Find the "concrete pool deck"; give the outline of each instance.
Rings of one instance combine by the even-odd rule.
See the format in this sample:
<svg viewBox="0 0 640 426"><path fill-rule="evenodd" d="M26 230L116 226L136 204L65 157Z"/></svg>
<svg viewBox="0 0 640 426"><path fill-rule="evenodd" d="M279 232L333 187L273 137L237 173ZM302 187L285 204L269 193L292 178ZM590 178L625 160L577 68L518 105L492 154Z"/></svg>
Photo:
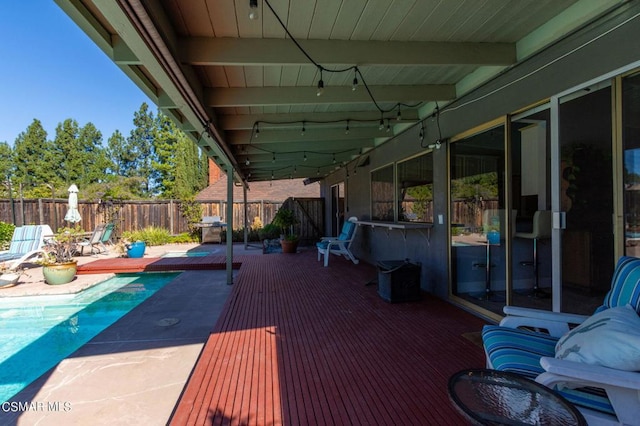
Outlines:
<svg viewBox="0 0 640 426"><path fill-rule="evenodd" d="M49 425L72 424L123 424L165 425L168 420L201 351L233 287L226 284L226 271L185 271L148 299L0 407L0 424ZM58 287L68 287L66 292L76 292L107 279L111 274L79 276L72 283L60 286L48 286L42 279L39 267L28 269L17 286L0 290L2 297L8 297L5 293L12 292L14 296L32 294L54 294L46 290L59 292ZM159 256L167 252L195 250L225 250L223 245L180 244L148 248L145 256ZM263 254L259 248L245 249L243 245L234 245L234 255ZM84 256L81 261L92 261L97 257Z"/></svg>

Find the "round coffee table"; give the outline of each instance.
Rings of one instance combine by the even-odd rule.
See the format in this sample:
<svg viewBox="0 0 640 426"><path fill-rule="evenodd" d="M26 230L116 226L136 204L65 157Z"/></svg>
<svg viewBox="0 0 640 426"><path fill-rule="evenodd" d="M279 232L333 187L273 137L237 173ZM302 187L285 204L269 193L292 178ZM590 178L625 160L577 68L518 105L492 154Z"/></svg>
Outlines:
<svg viewBox="0 0 640 426"><path fill-rule="evenodd" d="M449 379L448 388L450 398L454 405L463 415L476 424L483 425L527 424L536 425L544 424L563 425L588 425L579 411L567 400L552 390L528 378L512 373L486 369L470 369L457 372Z"/></svg>

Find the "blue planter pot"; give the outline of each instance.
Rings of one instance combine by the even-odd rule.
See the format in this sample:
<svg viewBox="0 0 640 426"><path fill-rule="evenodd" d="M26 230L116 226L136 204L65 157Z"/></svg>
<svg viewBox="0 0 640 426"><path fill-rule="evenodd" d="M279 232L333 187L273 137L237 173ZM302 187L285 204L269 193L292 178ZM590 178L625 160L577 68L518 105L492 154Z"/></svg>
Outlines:
<svg viewBox="0 0 640 426"><path fill-rule="evenodd" d="M146 247L146 246L145 242L139 241L137 241L127 246L127 256L130 258L142 258L144 254Z"/></svg>

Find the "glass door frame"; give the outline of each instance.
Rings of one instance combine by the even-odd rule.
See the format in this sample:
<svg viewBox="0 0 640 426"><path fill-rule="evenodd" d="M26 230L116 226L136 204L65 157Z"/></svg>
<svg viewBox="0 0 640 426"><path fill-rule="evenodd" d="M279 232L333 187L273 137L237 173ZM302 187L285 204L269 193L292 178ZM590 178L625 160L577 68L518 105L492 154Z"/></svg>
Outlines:
<svg viewBox="0 0 640 426"><path fill-rule="evenodd" d="M561 210L561 155L560 132L560 105L562 100L581 91L588 91L592 86L605 85L610 85L611 89L612 139L612 164L613 174L612 178L613 208L612 224L614 236L614 260L624 253L624 243L623 168L623 150L621 121L622 110L621 106L622 102L621 95L622 70L617 70L552 96L550 100L551 114L551 202L553 214L552 235L551 239L552 249L552 312L562 312L562 285L563 281L562 266L562 232L566 227L566 212ZM637 64L632 68L637 68Z"/></svg>

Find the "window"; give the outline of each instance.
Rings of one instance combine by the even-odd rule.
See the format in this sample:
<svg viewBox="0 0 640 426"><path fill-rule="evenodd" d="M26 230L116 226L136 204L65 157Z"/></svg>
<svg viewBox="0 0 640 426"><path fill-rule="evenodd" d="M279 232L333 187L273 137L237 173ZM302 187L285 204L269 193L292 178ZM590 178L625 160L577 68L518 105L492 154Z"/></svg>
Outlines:
<svg viewBox="0 0 640 426"><path fill-rule="evenodd" d="M392 164L383 168L375 170L371 172L371 202L372 220L389 221L394 221L394 169Z"/></svg>
<svg viewBox="0 0 640 426"><path fill-rule="evenodd" d="M432 152L401 162L397 163L398 221L421 222L433 222L433 169Z"/></svg>

